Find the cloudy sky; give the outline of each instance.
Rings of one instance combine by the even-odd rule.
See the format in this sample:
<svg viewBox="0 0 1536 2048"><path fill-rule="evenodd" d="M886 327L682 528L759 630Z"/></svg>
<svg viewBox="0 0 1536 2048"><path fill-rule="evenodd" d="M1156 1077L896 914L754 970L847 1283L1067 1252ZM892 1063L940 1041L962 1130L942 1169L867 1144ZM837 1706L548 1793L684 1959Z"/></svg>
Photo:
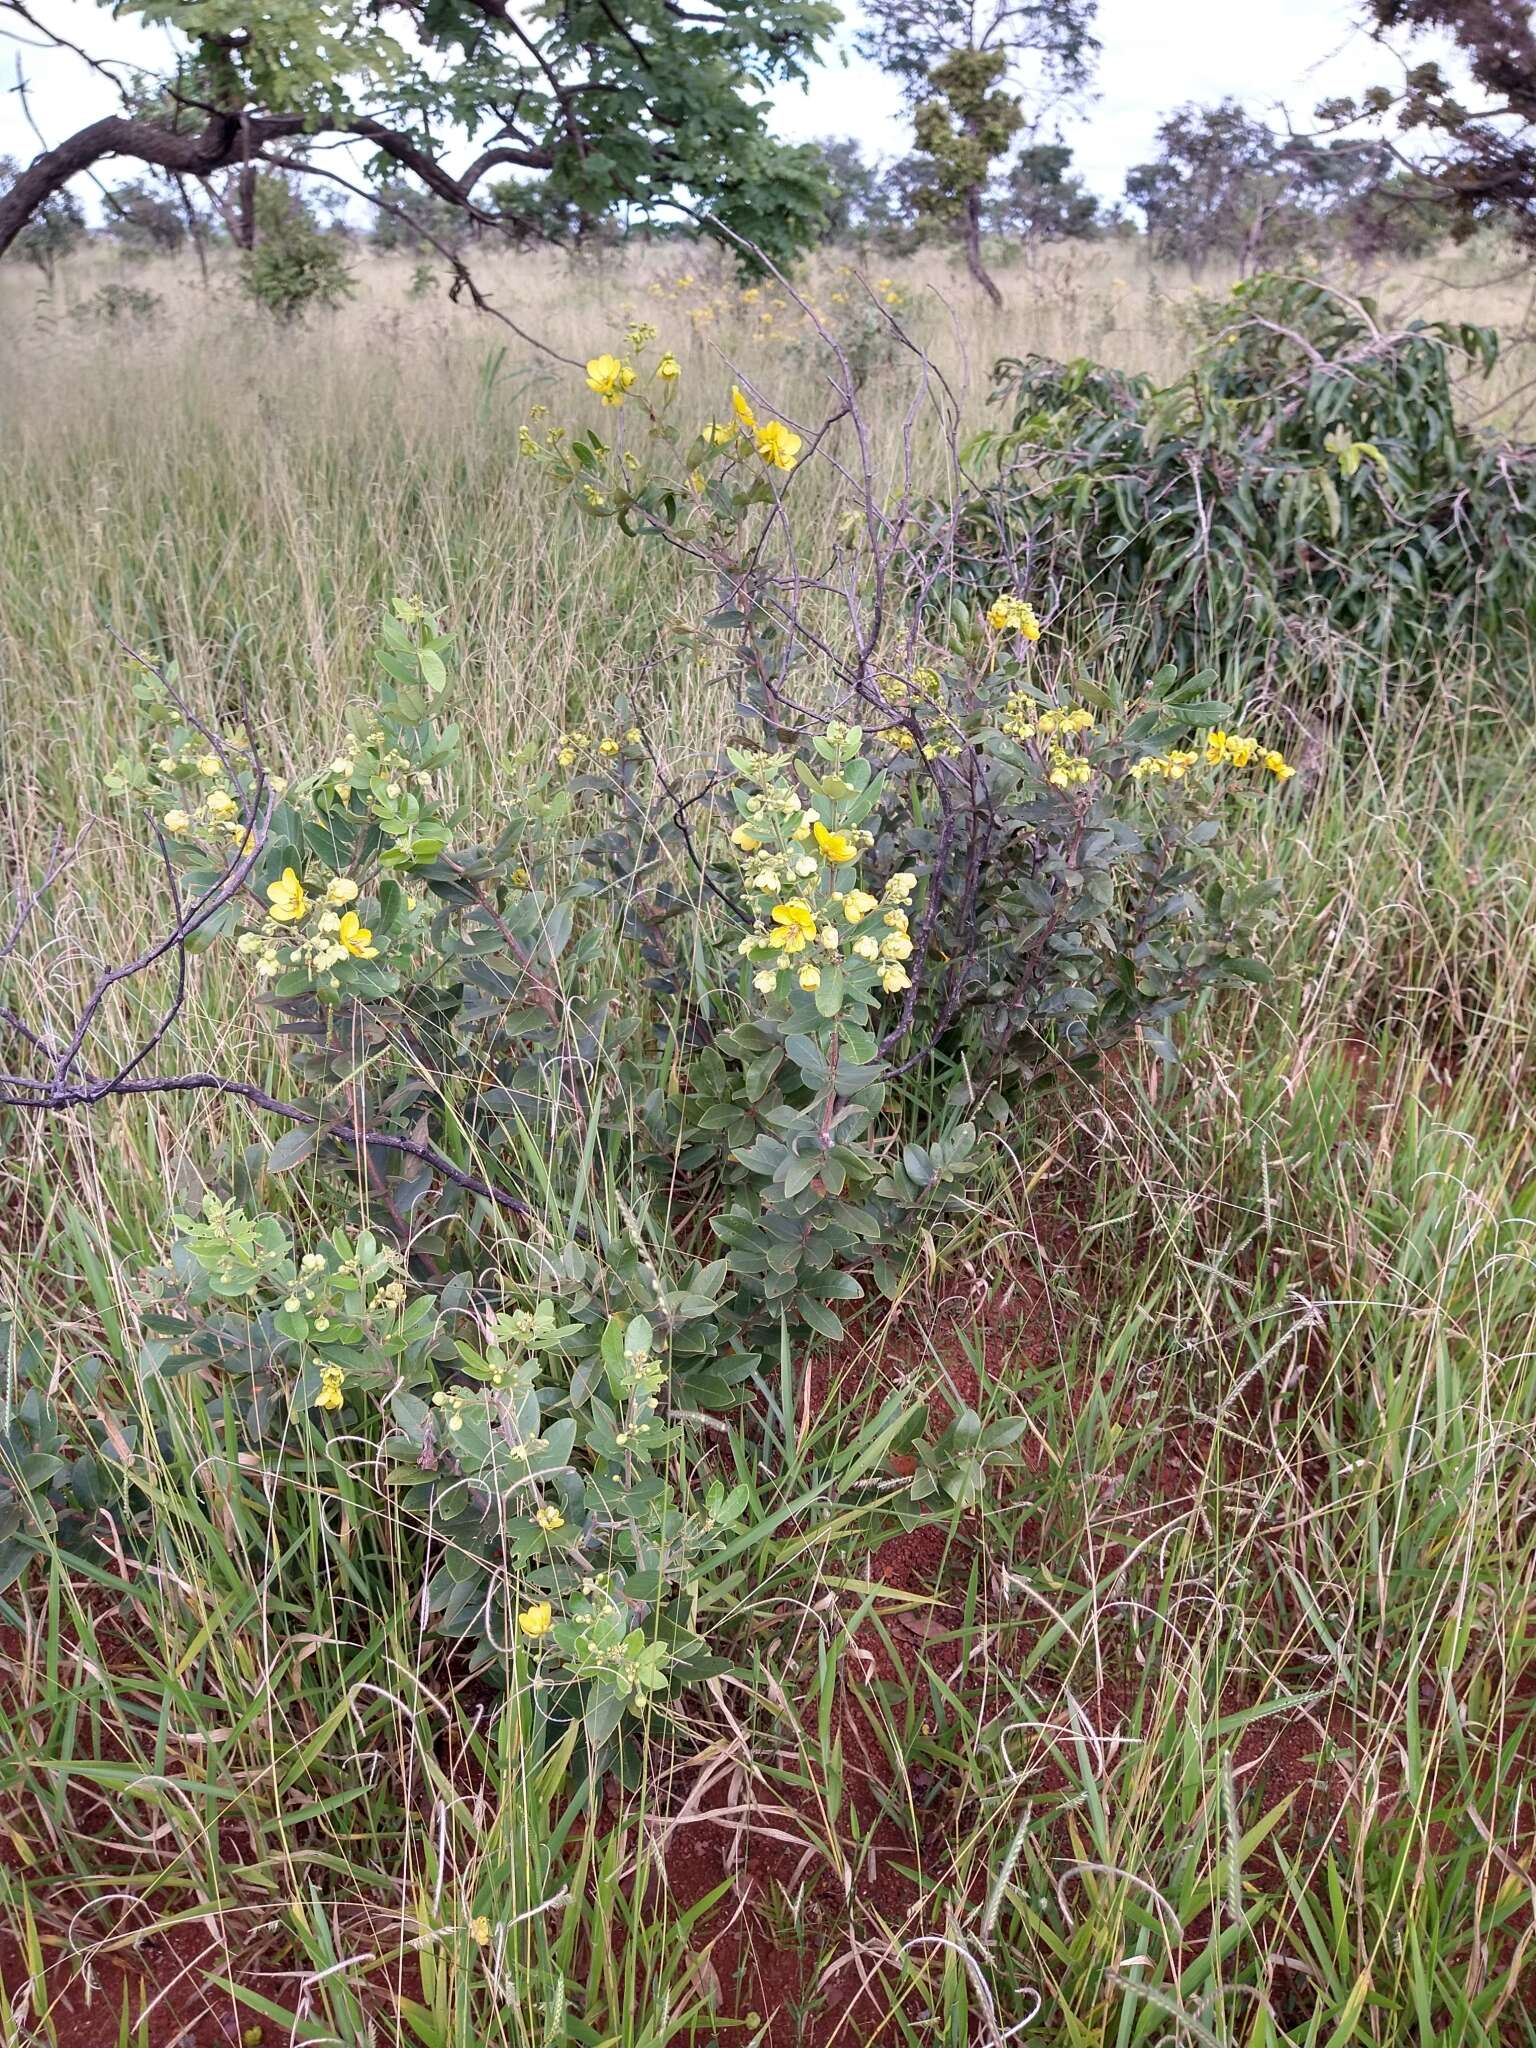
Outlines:
<svg viewBox="0 0 1536 2048"><path fill-rule="evenodd" d="M1103 48L1092 103L1060 125L1089 184L1104 198L1118 197L1126 168L1150 154L1159 116L1186 100L1206 102L1231 94L1255 112L1278 119L1283 108L1302 127L1318 100L1392 78L1391 61L1356 27L1357 0L1163 0L1099 0L1097 28ZM95 116L115 110L110 88L67 52L31 47L10 34L0 34L0 152L25 161L39 150L38 129L50 144ZM858 58L834 56L806 90L786 90L777 96L779 129L796 140L830 134L853 134L879 155L904 149L909 132L891 82ZM169 48L165 32L117 19L92 0L30 0L37 18L96 53L159 70ZM18 64L27 84L28 119L17 90Z"/></svg>

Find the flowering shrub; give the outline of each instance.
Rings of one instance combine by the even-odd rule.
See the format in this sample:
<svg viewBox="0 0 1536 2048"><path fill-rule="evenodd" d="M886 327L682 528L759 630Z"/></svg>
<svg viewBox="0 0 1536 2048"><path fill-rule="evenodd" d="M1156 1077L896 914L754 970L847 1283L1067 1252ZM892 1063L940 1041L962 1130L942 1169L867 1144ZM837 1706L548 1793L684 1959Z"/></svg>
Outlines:
<svg viewBox="0 0 1536 2048"><path fill-rule="evenodd" d="M699 1414L743 1404L762 1365L838 1335L869 1287L900 1289L904 1247L967 1197L990 1119L1014 1118L1025 1086L1080 1071L1132 1036L1171 1058L1170 1022L1205 988L1263 976L1252 945L1270 892L1228 874L1217 854L1222 817L1241 790L1285 782L1289 764L1232 727L1231 708L1168 670L1137 689L1050 665L1050 624L1021 593L1001 588L923 646L868 628L858 592L895 573L890 552L861 564L856 523L838 528L847 636L800 598L789 497L817 441L738 387L701 422L675 357L638 327L585 365L585 398L614 433L528 421L522 446L550 482L616 535L682 546L717 578L718 604L698 635L739 706L719 755L685 771L623 706L513 756L494 834L477 838L454 792L456 648L421 604L397 599L376 654L377 696L355 706L332 759L283 787L268 780L243 728L215 734L184 711L170 677L140 685L155 743L119 764L116 785L154 805L179 898L212 905L197 935L229 942L288 1038L297 1102L221 1081L293 1125L265 1157L267 1175L310 1168L327 1228L304 1241L263 1203L263 1174L184 1221L154 1331L159 1363L225 1374L267 1457L305 1428L334 1458L381 1442L393 1493L429 1541L435 1624L485 1661L527 1660L546 1707L605 1745L706 1670L712 1579L747 1501L682 1453ZM973 1501L1018 1432L963 1413L930 1442L919 1410L903 1440L915 1469L897 1516ZM605 1131L623 1134L627 1181L618 1206L591 1199L591 1161Z"/></svg>
<svg viewBox="0 0 1536 2048"><path fill-rule="evenodd" d="M183 1219L171 1275L183 1309L153 1319L161 1355L239 1375L248 1387L252 1433L271 1447L290 1430L289 1410L312 1411L327 1433L382 1435L400 1505L432 1530L438 1559L427 1593L440 1630L469 1641L479 1663L528 1651L552 1712L581 1711L589 1737L599 1745L617 1730L623 1713L715 1668L691 1623L699 1563L741 1517L745 1497L713 1480L699 1495L680 1500L668 1470L680 1432L662 1411L679 1333L715 1322L720 1269L693 1268L688 1285L668 1291L643 1267L610 1267L597 1285L594 1265L571 1247L559 1278L560 1295L509 1311L470 1301L461 1287L428 1291L412 1280L408 1256L367 1229L337 1229L297 1256L285 1225L209 1195L198 1218ZM648 1300L651 1315L608 1312L627 1292Z"/></svg>

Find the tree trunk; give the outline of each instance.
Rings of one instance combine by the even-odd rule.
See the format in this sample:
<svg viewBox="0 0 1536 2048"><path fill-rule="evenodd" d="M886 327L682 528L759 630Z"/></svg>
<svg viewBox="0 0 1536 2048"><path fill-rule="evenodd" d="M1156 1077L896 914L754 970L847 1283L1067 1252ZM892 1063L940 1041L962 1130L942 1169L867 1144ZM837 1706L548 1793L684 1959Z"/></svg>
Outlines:
<svg viewBox="0 0 1536 2048"><path fill-rule="evenodd" d="M237 194L233 233L237 246L246 251L254 250L256 242L255 201L256 197L256 168L248 158L240 165L236 181Z"/></svg>
<svg viewBox="0 0 1536 2048"><path fill-rule="evenodd" d="M995 309L1002 311L1003 299L998 287L983 265L981 254L981 187L972 186L966 196L964 243L967 265L973 277L986 293Z"/></svg>

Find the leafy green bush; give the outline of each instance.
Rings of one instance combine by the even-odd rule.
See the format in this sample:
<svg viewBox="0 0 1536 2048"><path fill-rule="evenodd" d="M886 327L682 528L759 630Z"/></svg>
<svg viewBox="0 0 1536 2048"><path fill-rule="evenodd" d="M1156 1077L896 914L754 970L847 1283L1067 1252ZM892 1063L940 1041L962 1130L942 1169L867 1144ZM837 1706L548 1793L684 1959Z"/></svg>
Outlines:
<svg viewBox="0 0 1536 2048"><path fill-rule="evenodd" d="M978 436L971 458L995 462L999 478L964 507L956 582L967 596L1011 579L1059 592L1058 610L1097 622L1147 660L1268 675L1284 664L1311 678L1314 693L1371 690L1389 667L1413 687L1416 665L1446 642L1527 645L1536 608L1536 453L1459 423L1453 383L1458 364L1486 375L1498 359L1491 329L1439 321L1384 329L1374 304L1304 280L1265 276L1206 309L1208 335L1189 376L1166 388L1080 360L1066 365L1035 357L998 363L992 400L1011 414L1008 427ZM947 546L950 513L935 513Z"/></svg>
<svg viewBox="0 0 1536 2048"><path fill-rule="evenodd" d="M311 310L334 310L356 290L337 236L323 232L303 198L277 177L263 177L257 183L254 208L256 245L241 255L239 285L245 295L284 324L300 323Z"/></svg>
<svg viewBox="0 0 1536 2048"><path fill-rule="evenodd" d="M165 308L162 295L146 288L111 281L99 287L90 297L71 308L70 316L77 324L107 326L151 322L159 318Z"/></svg>
<svg viewBox="0 0 1536 2048"><path fill-rule="evenodd" d="M625 356L594 357L587 380L606 410L642 422L637 446L611 447L594 431L524 436L550 483L625 536L658 535L707 563L731 595L701 631L738 680L741 711L691 793L627 707L512 757L492 833L479 838L454 793L456 649L422 605L397 599L377 652L377 697L359 701L331 760L282 788L269 782L247 735L193 721L165 676L139 690L155 744L119 763L115 785L152 806L198 943L231 944L287 1040L296 1100L223 1076L152 1080L142 1055L128 1086L226 1087L293 1126L180 1226L146 1369L221 1375L264 1459L278 1459L299 1430L324 1456L380 1462L429 1552L432 1619L484 1663L533 1657L541 1701L601 1746L713 1665L706 1635L722 1561L742 1549L743 1497L710 1467L699 1418L748 1405L765 1372L792 1376L813 1341L835 1341L870 1287L899 1292L909 1246L967 1200L989 1119L1014 1120L1026 1086L1074 1072L1134 1035L1171 1057L1170 1022L1204 990L1263 977L1255 944L1270 892L1218 855L1222 820L1243 785L1286 780L1288 763L1235 730L1204 679L1057 683L1042 664L1032 606L1006 592L862 694L868 725L813 709L790 731L781 678L812 624L781 604L787 571L775 549L804 438L733 392L730 419L682 429L676 359L664 354L647 377ZM932 1441L919 1408L900 1431L915 1470L895 1517L973 1501L1022 1428L961 1413ZM270 1176L304 1170L318 1224L301 1230L278 1214Z"/></svg>

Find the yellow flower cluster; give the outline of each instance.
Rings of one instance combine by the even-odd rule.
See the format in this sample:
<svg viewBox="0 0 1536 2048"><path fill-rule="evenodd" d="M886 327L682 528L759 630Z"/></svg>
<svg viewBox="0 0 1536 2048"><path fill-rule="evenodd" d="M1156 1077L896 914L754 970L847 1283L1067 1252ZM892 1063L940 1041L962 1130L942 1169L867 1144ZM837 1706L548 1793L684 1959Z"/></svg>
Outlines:
<svg viewBox="0 0 1536 2048"><path fill-rule="evenodd" d="M782 973L789 968L802 992L813 993L821 986L823 962L839 960L848 935L850 956L879 968L878 983L885 994L895 994L911 986L906 964L912 953L908 911L917 878L908 872L893 876L879 898L858 887L832 890L818 906L798 895L771 904L765 925L760 925L740 943L740 953L756 965L753 982L758 992L767 996L779 991ZM878 916L884 934L862 927ZM796 969L792 963L813 952L819 957L805 958ZM842 840L843 834L826 834L829 839ZM867 844L867 834L856 836Z"/></svg>
<svg viewBox="0 0 1536 2048"><path fill-rule="evenodd" d="M343 1391L345 1376L343 1368L332 1363L322 1367L320 1376L321 1384L316 1399L316 1405L323 1410L334 1412L343 1407L344 1397Z"/></svg>
<svg viewBox="0 0 1536 2048"><path fill-rule="evenodd" d="M775 290L764 291L762 286L747 286L737 291L712 293L690 270L670 280L655 281L648 288L652 295L686 303L679 306L697 330L735 318L751 322L760 338L774 340L776 325L783 314L798 318L798 309Z"/></svg>
<svg viewBox="0 0 1536 2048"><path fill-rule="evenodd" d="M1209 765L1229 765L1240 769L1247 768L1256 760L1263 769L1282 782L1294 775L1295 770L1278 750L1261 748L1255 738L1239 735L1231 735L1214 728L1206 738L1205 759Z"/></svg>
<svg viewBox="0 0 1536 2048"><path fill-rule="evenodd" d="M268 923L265 931L242 933L236 949L254 957L257 975L270 979L285 967L306 967L313 976L327 975L345 960L372 960L380 955L371 930L350 906L358 899L359 885L349 877L333 876L319 895L313 895L291 865L267 887ZM298 931L318 905L321 912L308 932Z"/></svg>
<svg viewBox="0 0 1536 2048"><path fill-rule="evenodd" d="M330 762L322 779L329 782L337 795L346 796L358 785L361 772L362 786L394 803L408 786L424 794L430 794L431 779L429 771L413 769L408 756L389 745L387 736L382 729L375 729L367 734L350 738L349 747Z"/></svg>
<svg viewBox="0 0 1536 2048"><path fill-rule="evenodd" d="M1094 715L1082 706L1056 707L1039 710L1028 697L1018 692L1010 696L999 724L1002 733L1022 744L1039 740L1047 771L1047 782L1060 789L1085 786L1092 779L1093 764L1063 743L1095 728Z"/></svg>
<svg viewBox="0 0 1536 2048"><path fill-rule="evenodd" d="M1200 761L1201 757L1196 751L1174 749L1163 755L1145 757L1132 764L1130 772L1134 779L1158 778L1175 781L1185 779L1189 769Z"/></svg>
<svg viewBox="0 0 1536 2048"><path fill-rule="evenodd" d="M585 367L587 388L600 398L604 408L620 408L638 383L639 371L627 358L604 352L586 361ZM654 375L669 393L682 375L680 362L671 349L665 349L656 365ZM626 331L626 341L631 351L640 355L657 337L657 329L649 323L631 322ZM520 451L526 456L538 456L542 451L525 423L519 430ZM553 449L563 437L563 429L552 429L546 435L547 444ZM535 413L542 413L544 408L534 408Z"/></svg>
<svg viewBox="0 0 1536 2048"><path fill-rule="evenodd" d="M599 396L604 407L622 407L625 396L634 386L637 374L633 366L610 353L602 353L587 361L585 368L588 389Z"/></svg>
<svg viewBox="0 0 1536 2048"><path fill-rule="evenodd" d="M803 992L813 993L821 986L824 964L842 959L846 938L851 956L878 966L881 989L892 994L911 985L905 964L912 954L907 912L917 880L911 873L894 876L879 899L843 875L873 842L870 834L854 827L832 828L813 810L802 806L797 793L778 778L783 764L778 757L764 757L760 763L767 786L745 799L746 816L731 833L731 843L741 857L745 887L759 902L757 924L740 944L739 953L754 966L753 985L764 996L778 991L786 969ZM884 937L858 929L883 911Z"/></svg>
<svg viewBox="0 0 1536 2048"><path fill-rule="evenodd" d="M750 438L758 457L770 467L785 473L795 468L803 439L782 423L774 420L759 422L740 388L733 385L731 394L733 411L740 431ZM706 431L708 437L717 442L720 438L718 423L713 423Z"/></svg>
<svg viewBox="0 0 1536 2048"><path fill-rule="evenodd" d="M751 322L759 340L770 342L788 339L806 316L826 324L836 321L819 303L818 294L808 287L801 288L798 301L793 301L773 285L749 285L737 290L711 290L707 283L688 270L670 279L658 280L647 287L652 295L679 304L697 329L734 320ZM868 287L852 265L840 264L832 275L851 281L827 291L827 305L834 308L865 304ZM904 294L893 279L884 275L873 282L874 296L887 307L897 311L906 304Z"/></svg>
<svg viewBox="0 0 1536 2048"><path fill-rule="evenodd" d="M640 728L631 726L619 737L579 729L557 734L555 758L558 766L569 769L586 760L594 762L612 760L620 756L626 749L641 746L642 736Z"/></svg>
<svg viewBox="0 0 1536 2048"><path fill-rule="evenodd" d="M1013 594L997 596L986 615L987 624L997 633L1015 632L1032 642L1038 641L1041 634L1041 627L1031 604Z"/></svg>
<svg viewBox="0 0 1536 2048"><path fill-rule="evenodd" d="M456 1434L462 1430L469 1396L463 1389L454 1388L447 1390L439 1389L432 1395L432 1405L440 1411L442 1420L450 1433Z"/></svg>
<svg viewBox="0 0 1536 2048"><path fill-rule="evenodd" d="M1146 757L1134 763L1130 771L1134 779L1141 780L1152 778L1176 781L1184 779L1191 768L1202 763L1211 767L1229 766L1244 770L1255 763L1281 783L1294 776L1295 770L1278 750L1262 748L1258 741L1248 736L1230 734L1214 728L1207 736L1203 751L1174 749L1162 755Z"/></svg>
<svg viewBox="0 0 1536 2048"><path fill-rule="evenodd" d="M185 799L167 809L162 817L163 830L174 839L197 833L223 834L231 838L240 854L250 850L250 836L242 815L242 804L230 787L224 763L216 753L202 750L206 742L184 745L177 755L166 754L155 764L161 775L180 784ZM286 788L286 778L272 777L270 786L279 794ZM232 738L231 747L242 751L246 743L243 733ZM211 786L198 793L191 786L202 781Z"/></svg>

